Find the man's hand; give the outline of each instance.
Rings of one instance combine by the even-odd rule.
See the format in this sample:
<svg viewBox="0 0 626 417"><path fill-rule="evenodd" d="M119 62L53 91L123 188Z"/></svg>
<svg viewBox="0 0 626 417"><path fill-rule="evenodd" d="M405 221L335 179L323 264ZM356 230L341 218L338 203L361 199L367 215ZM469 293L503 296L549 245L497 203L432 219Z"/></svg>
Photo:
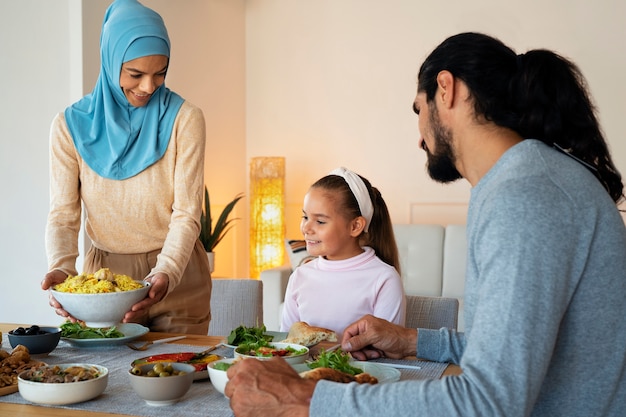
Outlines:
<svg viewBox="0 0 626 417"><path fill-rule="evenodd" d="M367 315L356 322L347 327L343 334L342 349L347 352L350 352L353 357L359 360L373 359L383 357L398 359L416 355L417 337L417 329L410 329L396 325L387 321L370 315Z"/></svg>
<svg viewBox="0 0 626 417"><path fill-rule="evenodd" d="M163 273L157 273L152 276L145 279L146 282L150 282L151 286L147 296L142 300L132 306L130 311L125 314L123 321L124 323L139 322L147 316L150 307L163 299L167 292L169 284L169 278L167 274Z"/></svg>
<svg viewBox="0 0 626 417"><path fill-rule="evenodd" d="M309 405L316 385L316 381L302 379L299 375L284 359L278 357L265 361L253 359L245 359L228 368L229 381L225 388L225 395L230 398L230 405L236 417L259 416L266 416L305 417L309 415Z"/></svg>

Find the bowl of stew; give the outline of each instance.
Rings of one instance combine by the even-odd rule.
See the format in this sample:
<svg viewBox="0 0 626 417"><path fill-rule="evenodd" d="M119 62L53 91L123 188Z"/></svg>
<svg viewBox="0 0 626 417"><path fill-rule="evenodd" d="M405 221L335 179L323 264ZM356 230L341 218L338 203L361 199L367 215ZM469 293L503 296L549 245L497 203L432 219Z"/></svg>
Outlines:
<svg viewBox="0 0 626 417"><path fill-rule="evenodd" d="M21 372L18 376L18 387L20 395L26 400L37 404L54 405L67 405L87 401L97 397L103 393L108 384L108 369L100 365L77 363L67 363L69 364L46 365Z"/></svg>

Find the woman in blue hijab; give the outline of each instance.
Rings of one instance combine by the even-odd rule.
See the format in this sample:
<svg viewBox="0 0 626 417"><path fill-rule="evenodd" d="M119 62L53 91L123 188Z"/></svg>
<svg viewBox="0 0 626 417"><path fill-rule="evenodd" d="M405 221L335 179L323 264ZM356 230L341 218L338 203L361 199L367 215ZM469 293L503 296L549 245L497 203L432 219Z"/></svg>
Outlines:
<svg viewBox="0 0 626 417"><path fill-rule="evenodd" d="M170 42L163 20L157 13L134 0L115 0L106 11L100 41L101 70L94 90L60 114L53 121L50 138L50 209L46 231L46 241L49 269L41 285L44 290L77 273L75 264L78 253L78 234L84 214L85 230L90 246L85 256L83 273L92 273L101 268L109 268L114 274L125 274L151 283L150 293L126 314L123 322L137 322L147 325L154 331L207 334L210 315L211 280L206 253L198 240L203 188L205 127L202 111L167 88L165 82L170 56ZM50 303L59 315L74 320L51 295Z"/></svg>

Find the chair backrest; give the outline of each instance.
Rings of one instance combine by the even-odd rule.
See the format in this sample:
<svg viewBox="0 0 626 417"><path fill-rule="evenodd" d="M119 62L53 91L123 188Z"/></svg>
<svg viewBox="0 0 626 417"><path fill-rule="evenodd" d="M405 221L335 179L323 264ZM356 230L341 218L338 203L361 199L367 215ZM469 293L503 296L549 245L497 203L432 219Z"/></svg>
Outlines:
<svg viewBox="0 0 626 417"><path fill-rule="evenodd" d="M406 294L411 295L441 296L442 287L443 249L445 229L442 225L406 224L393 224L394 232L399 253L403 283Z"/></svg>
<svg viewBox="0 0 626 417"><path fill-rule="evenodd" d="M241 325L248 327L256 327L263 324L263 284L261 280L253 279L213 279L212 283L211 306L211 321L209 327L208 335L217 336L228 336L232 330Z"/></svg>
<svg viewBox="0 0 626 417"><path fill-rule="evenodd" d="M438 329L444 327L456 330L458 322L458 314L459 304L458 299L454 298L442 297L414 296L406 295L407 306L406 321L405 327L410 328L415 328Z"/></svg>

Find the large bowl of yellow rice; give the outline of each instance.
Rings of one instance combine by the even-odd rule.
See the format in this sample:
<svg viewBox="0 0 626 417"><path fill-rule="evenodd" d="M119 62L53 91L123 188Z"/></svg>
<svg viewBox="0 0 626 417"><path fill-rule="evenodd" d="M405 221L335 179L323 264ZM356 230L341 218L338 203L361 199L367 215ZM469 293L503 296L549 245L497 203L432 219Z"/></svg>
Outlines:
<svg viewBox="0 0 626 417"><path fill-rule="evenodd" d="M149 290L149 283L134 280L129 276L113 273L106 267L93 274L82 274L75 276L69 276L63 283L55 285L50 291L63 308L76 319L83 321L89 327L98 328L114 326L120 323L125 315L134 304L146 297Z"/></svg>

